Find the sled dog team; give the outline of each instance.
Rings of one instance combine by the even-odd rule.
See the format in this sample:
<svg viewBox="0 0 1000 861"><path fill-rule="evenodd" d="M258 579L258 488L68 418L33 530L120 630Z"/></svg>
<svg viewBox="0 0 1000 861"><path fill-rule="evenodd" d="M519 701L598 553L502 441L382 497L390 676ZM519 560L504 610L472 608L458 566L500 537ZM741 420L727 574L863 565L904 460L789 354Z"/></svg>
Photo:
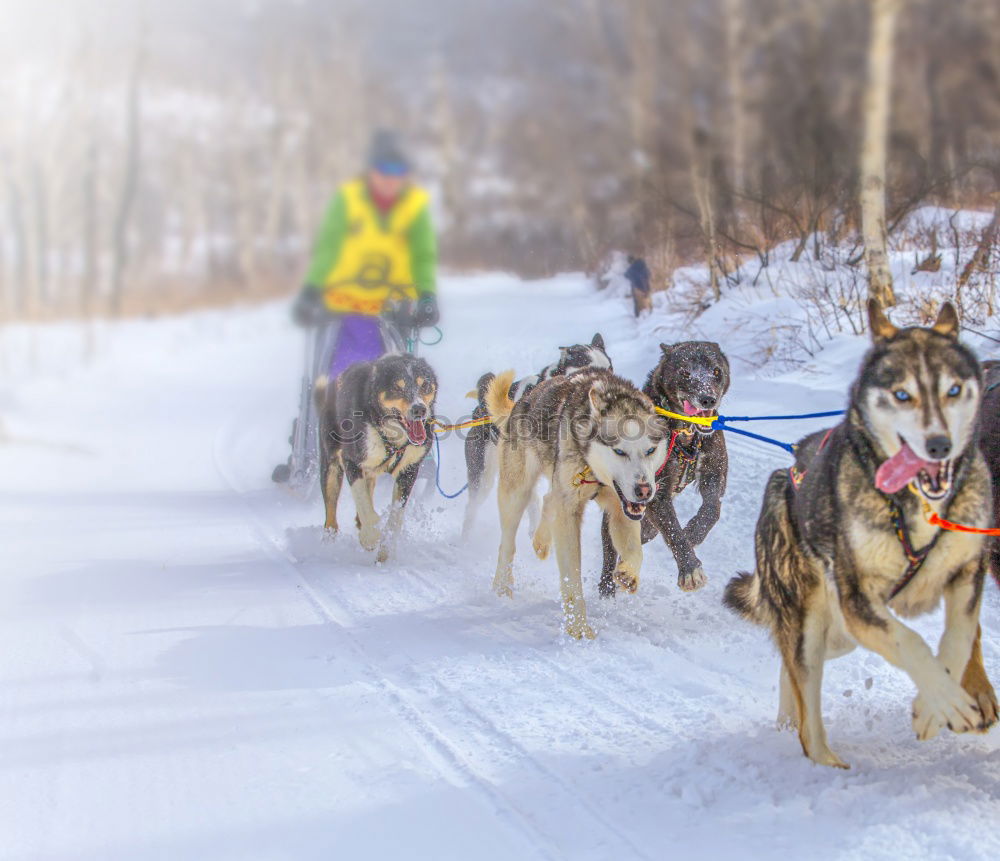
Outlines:
<svg viewBox="0 0 1000 861"><path fill-rule="evenodd" d="M984 731L998 721L998 701L983 666L978 622L986 571L998 549L981 533L954 530L994 527L993 500L1000 487L1000 442L990 433L1000 415L1000 392L984 388L983 367L958 338L959 322L953 306L945 303L932 327L897 328L870 302L869 322L873 342L850 389L847 411L839 426L807 436L796 447L795 464L769 476L755 532L755 572L738 574L725 589L724 604L745 618L769 628L781 657L779 722L797 729L805 755L819 764L848 767L829 747L820 711L823 663L862 645L908 673L918 692L911 709L917 738L930 739L945 727L955 732ZM535 375L515 381L513 371L483 374L473 392L476 419L489 420L470 429L465 442L469 499L463 531L467 533L495 483L502 534L492 586L499 596L513 596L515 536L525 512L529 515L533 550L542 560L555 550L566 633L592 639L581 577L581 522L588 501L602 508L602 597L639 589L644 544L660 533L675 557L681 590L698 590L707 580L696 550L719 519L729 466L723 432L663 415L715 416L729 387L729 365L718 344L694 341L665 345L641 389L616 374L599 333L590 343L561 348L558 361ZM335 381L319 380L315 389L320 416L321 481L328 529L338 529L336 508L345 476L354 500L361 543L382 561L390 556L418 470L432 444L437 379L427 361L411 356L393 355L352 366ZM933 610L944 599L944 631L936 652L901 620ZM394 478L393 502L383 527L372 503L375 479L386 472ZM695 485L702 501L696 514L682 526L672 500L690 485ZM542 475L549 480L540 505L534 493Z"/></svg>

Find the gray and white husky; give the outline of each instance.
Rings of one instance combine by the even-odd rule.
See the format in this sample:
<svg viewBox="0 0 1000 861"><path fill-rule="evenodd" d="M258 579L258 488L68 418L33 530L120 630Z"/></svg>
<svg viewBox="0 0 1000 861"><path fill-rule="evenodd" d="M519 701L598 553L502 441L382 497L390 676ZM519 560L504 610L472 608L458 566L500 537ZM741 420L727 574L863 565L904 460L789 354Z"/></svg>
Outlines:
<svg viewBox="0 0 1000 861"><path fill-rule="evenodd" d="M553 542L556 550L566 632L577 639L595 636L588 622L581 578L581 523L586 502L595 500L607 514L610 537L620 561L614 573L616 583L630 593L638 589L642 557L641 520L656 488L656 471L665 458L668 428L649 398L629 382L605 370L589 369L541 383L516 402L509 395L513 370L499 375L488 385L484 401L498 431L499 486L498 498L502 535L493 587L500 596L512 596L515 535L539 478L544 475L550 482L532 544L539 558L545 559Z"/></svg>
<svg viewBox="0 0 1000 861"><path fill-rule="evenodd" d="M982 665L978 623L986 563L983 535L942 530L931 514L972 527L993 526L990 475L977 443L977 416L982 388L981 369L973 353L958 341L958 318L952 305L944 304L933 327L896 328L873 302L868 310L873 342L853 386L845 420L836 427L801 440L793 469L776 471L769 479L756 529L756 570L733 579L726 588L724 602L739 614L770 629L782 658L779 722L797 728L805 756L821 764L847 767L828 745L821 713L821 686L824 661L849 652L859 643L910 675L918 691L912 707L912 725L918 739L931 739L945 726L955 732L983 731L997 721L997 698ZM936 655L920 635L897 618L925 614L944 598L944 629Z"/></svg>
<svg viewBox="0 0 1000 861"><path fill-rule="evenodd" d="M465 440L465 452L469 493L463 527L463 537L470 534L478 511L489 496L495 481L497 470L496 444L498 436L496 429L491 424L471 428ZM512 383L508 394L511 400L518 401L540 383L555 377L569 376L589 368L613 370L602 335L596 332L589 344L579 344L559 348L559 359L540 371ZM486 390L495 377L494 373L486 373L478 380L477 389L468 393L468 397L476 397L478 402L472 419L486 418L488 414L485 399ZM529 507L529 515L534 523L537 519L537 505L533 500Z"/></svg>

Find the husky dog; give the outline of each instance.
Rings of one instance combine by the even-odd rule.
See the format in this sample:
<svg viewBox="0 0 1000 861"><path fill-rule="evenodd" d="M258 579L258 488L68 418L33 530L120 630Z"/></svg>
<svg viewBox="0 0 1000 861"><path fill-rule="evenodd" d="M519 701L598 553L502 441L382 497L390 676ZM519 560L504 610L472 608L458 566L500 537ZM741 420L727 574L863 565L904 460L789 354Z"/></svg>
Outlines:
<svg viewBox="0 0 1000 861"><path fill-rule="evenodd" d="M480 425L470 429L465 441L465 451L469 494L463 527L463 535L468 536L473 526L477 512L492 490L497 470L496 445L498 434L493 425ZM587 368L613 370L602 335L597 332L589 345L581 344L559 348L559 359L539 372L516 381L510 386L509 397L515 402L521 399L538 384L554 377L571 375ZM472 419L486 418L488 414L485 399L486 390L495 377L494 373L486 373L479 379L476 390L468 393L467 397L477 397L478 403ZM535 512L536 504L532 501L530 512Z"/></svg>
<svg viewBox="0 0 1000 861"><path fill-rule="evenodd" d="M499 375L487 387L485 403L498 430L499 487L498 496L502 535L493 587L500 596L512 596L512 569L517 529L540 476L545 473L550 483L532 545L540 558L546 558L553 538L557 556L566 632L576 638L592 638L582 589L580 533L584 507L595 499L608 516L610 538L621 561L614 575L618 585L633 593L638 587L642 556L640 522L654 491L656 469L665 459L667 428L648 397L625 380L605 370L588 369L569 376L558 376L538 385L516 402L509 396L513 370Z"/></svg>
<svg viewBox="0 0 1000 861"><path fill-rule="evenodd" d="M661 533L678 565L678 585L684 591L695 591L708 581L695 551L718 521L728 473L728 456L723 432L675 419L667 419L670 430L667 459L658 472L656 492L642 523L642 540L644 544ZM717 409L730 384L729 363L718 344L709 342L684 342L669 346L661 343L661 358L649 375L642 390L660 407L674 413L693 416L717 416ZM607 597L615 594L613 572L617 561L605 518L602 523L603 565L600 587L601 595ZM703 500L699 510L683 528L679 521L672 500L694 481Z"/></svg>
<svg viewBox="0 0 1000 861"><path fill-rule="evenodd" d="M367 550L378 550L377 561L382 562L388 558L421 463L430 450L432 439L427 427L434 415L437 381L433 370L425 360L413 355L392 355L351 365L330 385L325 377L317 381L315 395L319 415L320 477L326 513L325 528L337 531L337 503L345 473L355 504L361 544ZM376 477L387 473L396 480L385 535L379 530L379 518L372 503Z"/></svg>
<svg viewBox="0 0 1000 861"><path fill-rule="evenodd" d="M756 571L733 578L725 589L724 603L742 616L770 628L782 658L779 722L797 727L804 754L819 764L848 767L829 747L821 714L821 684L824 661L849 652L859 643L907 672L917 687L911 722L918 739L931 739L945 726L956 732L983 731L997 721L997 699L983 668L977 635L985 566L983 536L942 530L930 523L930 513L976 528L993 524L990 478L976 438L982 372L972 352L957 341L959 322L953 306L945 303L931 328L895 328L873 300L868 307L873 342L851 391L846 419L833 429L806 437L798 446L795 466L770 476L756 530ZM916 632L895 617L920 615L933 609L944 596L945 626L936 655Z"/></svg>

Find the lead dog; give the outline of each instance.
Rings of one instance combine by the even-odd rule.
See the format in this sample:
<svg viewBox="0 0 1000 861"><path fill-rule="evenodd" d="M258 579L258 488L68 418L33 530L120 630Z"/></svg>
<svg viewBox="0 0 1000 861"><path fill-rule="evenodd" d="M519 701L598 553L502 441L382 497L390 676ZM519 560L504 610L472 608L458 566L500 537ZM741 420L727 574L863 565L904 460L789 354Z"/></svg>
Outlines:
<svg viewBox="0 0 1000 861"><path fill-rule="evenodd" d="M492 490L497 470L496 443L499 435L493 425L480 425L470 429L465 441L465 452L469 493L463 526L463 536L468 536L472 530L477 512ZM511 383L509 395L514 402L518 401L540 383L553 377L568 376L588 368L613 370L602 335L596 332L589 344L579 344L559 348L559 359L536 373ZM487 418L488 411L485 401L486 390L495 377L492 372L481 376L474 391L467 394L471 397L477 397L478 403L472 415L473 419ZM532 503L531 511L535 511L536 504Z"/></svg>
<svg viewBox="0 0 1000 861"><path fill-rule="evenodd" d="M782 658L779 722L796 726L805 755L820 764L848 767L829 747L821 714L822 663L862 645L908 673L916 686L912 725L918 739L931 739L945 726L956 732L984 730L997 721L997 699L985 673L976 640L985 568L984 539L977 535L941 531L924 517L924 506L953 521L976 527L992 525L990 477L976 441L977 415L982 388L980 367L971 351L958 342L958 317L952 305L944 304L933 327L897 329L871 301L869 319L873 342L852 388L846 419L834 429L807 437L799 444L794 468L774 472L768 482L756 531L756 572L731 579L725 591L724 603L742 616L770 628ZM917 633L897 619L930 612L944 597L945 624L937 656Z"/></svg>
<svg viewBox="0 0 1000 861"><path fill-rule="evenodd" d="M325 377L317 381L315 395L319 415L320 479L326 512L325 527L337 532L337 502L345 474L355 503L361 545L368 550L377 550L377 561L384 562L389 556L421 463L433 445L428 423L433 417L437 386L436 375L426 360L409 355L387 355L375 361L360 362L350 366L330 385ZM376 478L382 474L390 474L395 480L392 505L384 534L379 527L379 517L374 508L373 494Z"/></svg>
<svg viewBox="0 0 1000 861"><path fill-rule="evenodd" d="M620 586L633 593L638 588L642 554L639 523L653 494L656 470L665 455L667 428L649 398L627 381L606 371L592 369L541 383L516 403L508 395L514 372L502 373L489 384L485 401L499 434L499 474L498 501L502 535L493 587L500 596L512 596L512 569L517 529L539 478L544 474L550 482L534 544L537 555L546 558L552 538L556 549L566 633L577 638L595 636L588 622L582 588L580 534L584 507L595 499L608 516L610 537L621 560L614 577Z"/></svg>
<svg viewBox="0 0 1000 861"><path fill-rule="evenodd" d="M678 567L678 586L685 591L695 591L708 581L695 550L719 520L728 471L728 456L723 432L671 418L667 420L670 431L667 459L658 472L656 492L642 523L642 540L644 544L660 533L674 556ZM669 346L662 343L660 361L647 377L643 390L657 406L680 415L703 416L717 415L718 406L730 386L729 362L717 343L688 341ZM602 523L603 566L599 594L608 598L616 593L613 575L616 559L605 519ZM680 526L673 500L693 482L703 499L700 508L685 526Z"/></svg>

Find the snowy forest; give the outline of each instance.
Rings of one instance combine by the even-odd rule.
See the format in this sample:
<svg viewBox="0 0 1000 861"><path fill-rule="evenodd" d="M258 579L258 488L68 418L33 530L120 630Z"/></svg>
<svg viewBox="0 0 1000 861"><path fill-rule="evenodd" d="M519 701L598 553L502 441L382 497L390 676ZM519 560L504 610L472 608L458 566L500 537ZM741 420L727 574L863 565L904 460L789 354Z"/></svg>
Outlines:
<svg viewBox="0 0 1000 861"><path fill-rule="evenodd" d="M858 188L866 62L874 3L837 0L570 0L470 3L459 0L269 0L154 3L8 0L0 36L0 189L0 313L5 319L111 314L223 304L236 298L287 293L299 284L313 235L334 186L358 171L367 135L378 124L399 128L414 148L420 179L432 188L444 264L456 268L501 268L528 276L599 267L608 251L623 249L647 255L661 289L679 265L708 259L713 281L725 282L748 256L764 261L776 243L847 245L844 259L855 262L860 245ZM991 0L908 0L896 4L885 223L891 241L904 217L921 203L992 209L1000 180L1000 8ZM977 237L960 237L971 255Z"/></svg>
<svg viewBox="0 0 1000 861"><path fill-rule="evenodd" d="M1000 846L1000 438L1000 2L996 0L0 0L0 858L15 861L653 861L676 858L780 861L997 861Z"/></svg>

